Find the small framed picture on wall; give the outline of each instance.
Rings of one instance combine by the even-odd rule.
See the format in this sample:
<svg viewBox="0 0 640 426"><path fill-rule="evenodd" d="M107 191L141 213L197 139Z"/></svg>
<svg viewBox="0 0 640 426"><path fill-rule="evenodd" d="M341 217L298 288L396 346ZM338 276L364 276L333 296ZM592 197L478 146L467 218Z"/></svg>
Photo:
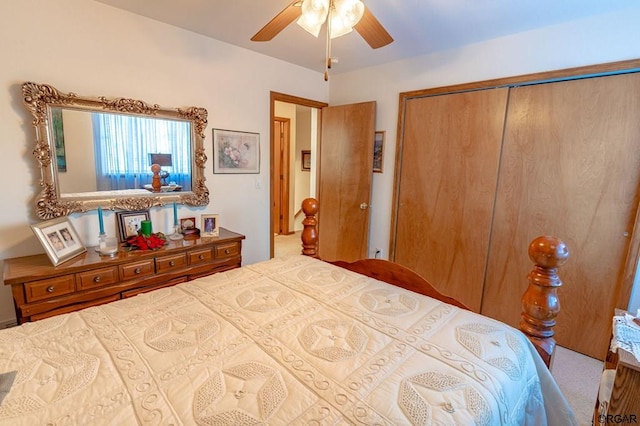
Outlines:
<svg viewBox="0 0 640 426"><path fill-rule="evenodd" d="M385 131L376 131L374 139L373 160L373 172L378 173L382 173L383 161L383 154L385 135Z"/></svg>
<svg viewBox="0 0 640 426"><path fill-rule="evenodd" d="M310 171L311 169L311 151L309 150L302 150L301 153L301 170L304 171Z"/></svg>

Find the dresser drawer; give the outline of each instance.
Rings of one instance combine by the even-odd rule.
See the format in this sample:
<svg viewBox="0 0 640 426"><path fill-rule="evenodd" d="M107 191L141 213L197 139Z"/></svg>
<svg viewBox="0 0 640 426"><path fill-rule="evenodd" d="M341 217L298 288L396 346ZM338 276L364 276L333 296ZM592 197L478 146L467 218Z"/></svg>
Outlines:
<svg viewBox="0 0 640 426"><path fill-rule="evenodd" d="M73 275L63 275L65 276L56 277L37 281L29 282L24 285L25 290L26 302L32 302L50 298L74 292L75 290L75 279Z"/></svg>
<svg viewBox="0 0 640 426"><path fill-rule="evenodd" d="M189 265L195 265L207 263L211 261L213 257L211 249L201 249L197 250L193 250L188 252Z"/></svg>
<svg viewBox="0 0 640 426"><path fill-rule="evenodd" d="M118 282L118 271L116 267L103 268L89 271L76 274L78 290L84 290Z"/></svg>
<svg viewBox="0 0 640 426"><path fill-rule="evenodd" d="M120 265L119 270L121 279L124 280L132 279L147 276L154 274L154 263L153 259L148 259L150 260L146 260L123 265Z"/></svg>
<svg viewBox="0 0 640 426"><path fill-rule="evenodd" d="M156 258L156 268L158 273L162 273L173 270L176 270L187 266L187 257L186 253L181 253L179 254L164 256Z"/></svg>
<svg viewBox="0 0 640 426"><path fill-rule="evenodd" d="M217 245L214 249L215 251L215 258L218 259L228 258L240 255L240 243L236 242L231 243Z"/></svg>

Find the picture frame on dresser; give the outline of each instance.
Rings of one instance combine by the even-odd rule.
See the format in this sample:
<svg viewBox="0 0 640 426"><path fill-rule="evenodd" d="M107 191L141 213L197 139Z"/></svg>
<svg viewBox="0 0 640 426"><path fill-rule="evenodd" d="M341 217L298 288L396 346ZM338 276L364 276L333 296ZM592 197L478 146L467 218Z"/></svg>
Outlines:
<svg viewBox="0 0 640 426"><path fill-rule="evenodd" d="M203 214L201 217L201 237L215 237L219 236L219 215L215 214Z"/></svg>
<svg viewBox="0 0 640 426"><path fill-rule="evenodd" d="M186 230L191 230L195 228L196 226L196 218L194 217L189 217L185 218L181 218L179 221L180 225L180 229L182 232Z"/></svg>
<svg viewBox="0 0 640 426"><path fill-rule="evenodd" d="M56 266L86 252L86 249L79 237L72 224L66 217L62 217L31 225L32 230L41 243L53 265Z"/></svg>
<svg viewBox="0 0 640 426"><path fill-rule="evenodd" d="M116 212L119 236L121 242L125 242L129 237L137 235L142 221L146 220L150 220L150 215L149 210L139 210L137 211L126 211Z"/></svg>

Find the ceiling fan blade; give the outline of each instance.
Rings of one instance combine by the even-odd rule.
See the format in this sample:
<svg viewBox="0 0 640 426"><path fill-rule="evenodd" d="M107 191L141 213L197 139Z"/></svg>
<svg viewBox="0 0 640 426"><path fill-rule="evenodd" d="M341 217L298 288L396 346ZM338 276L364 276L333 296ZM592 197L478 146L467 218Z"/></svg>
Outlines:
<svg viewBox="0 0 640 426"><path fill-rule="evenodd" d="M363 17L361 19L354 27L355 29L373 49L376 49L387 45L394 41L394 40L391 36L370 11L365 5Z"/></svg>
<svg viewBox="0 0 640 426"><path fill-rule="evenodd" d="M291 23L301 15L301 3L299 0L295 0L279 13L250 39L253 41L269 41L272 39Z"/></svg>

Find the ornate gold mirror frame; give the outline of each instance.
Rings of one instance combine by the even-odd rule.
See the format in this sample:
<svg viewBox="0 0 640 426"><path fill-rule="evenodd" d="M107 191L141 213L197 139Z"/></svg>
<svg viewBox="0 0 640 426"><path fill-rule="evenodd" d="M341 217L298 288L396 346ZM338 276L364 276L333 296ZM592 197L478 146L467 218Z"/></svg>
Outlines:
<svg viewBox="0 0 640 426"><path fill-rule="evenodd" d="M206 206L209 202L209 192L205 184L204 169L207 158L204 151L204 132L207 122L207 109L195 107L169 109L138 100L123 98L89 97L79 96L74 93L62 93L50 85L27 82L22 85L24 105L32 114L36 136L33 154L39 162L41 173L40 185L42 189L36 200L37 217L47 219L68 215L75 212L85 212L100 207L113 210L141 210L174 202L195 206ZM96 112L110 112L129 115L178 120L185 120L191 122L191 191L169 192L150 192L143 189L135 191L100 191L65 195L60 193L58 170L56 159L54 135L51 120L51 108L60 108Z"/></svg>

